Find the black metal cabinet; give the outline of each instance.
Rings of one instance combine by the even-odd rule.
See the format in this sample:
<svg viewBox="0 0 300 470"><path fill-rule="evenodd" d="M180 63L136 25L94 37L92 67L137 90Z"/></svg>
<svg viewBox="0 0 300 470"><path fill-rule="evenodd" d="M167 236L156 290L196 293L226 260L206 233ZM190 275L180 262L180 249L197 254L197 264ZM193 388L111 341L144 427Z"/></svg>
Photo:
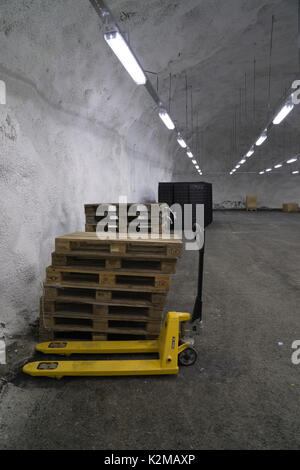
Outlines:
<svg viewBox="0 0 300 470"><path fill-rule="evenodd" d="M205 227L211 224L213 219L212 183L203 182L180 182L176 183L159 183L158 196L158 202L166 202L170 206L176 202L182 206L185 204L190 204L194 205L193 210L193 223L195 223L196 217L196 212L195 210L196 204L204 204L204 223Z"/></svg>

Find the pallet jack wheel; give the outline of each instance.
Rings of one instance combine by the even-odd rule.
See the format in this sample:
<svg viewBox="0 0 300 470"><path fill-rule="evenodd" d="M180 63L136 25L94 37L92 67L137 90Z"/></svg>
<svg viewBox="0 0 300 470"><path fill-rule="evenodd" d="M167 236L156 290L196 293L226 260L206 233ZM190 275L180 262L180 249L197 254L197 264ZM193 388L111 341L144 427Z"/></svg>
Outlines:
<svg viewBox="0 0 300 470"><path fill-rule="evenodd" d="M190 366L194 364L196 362L197 358L197 352L193 347L189 346L178 355L178 360L181 366Z"/></svg>

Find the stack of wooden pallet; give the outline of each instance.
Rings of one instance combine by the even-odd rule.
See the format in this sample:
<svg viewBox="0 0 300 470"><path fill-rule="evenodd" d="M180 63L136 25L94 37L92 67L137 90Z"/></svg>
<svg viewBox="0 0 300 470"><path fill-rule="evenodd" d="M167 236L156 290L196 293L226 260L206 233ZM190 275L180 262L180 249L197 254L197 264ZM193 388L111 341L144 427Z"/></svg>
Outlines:
<svg viewBox="0 0 300 470"><path fill-rule="evenodd" d="M130 223L135 220L138 225L137 231L142 231L150 233L154 231L160 233L162 232L162 227L167 226L169 213L167 208L163 213L158 210L163 204L145 203L129 203L126 205L127 223L127 230ZM117 203L110 203L108 204L89 204L85 205L85 232L95 232L99 222L102 222L107 232L108 227L115 228L118 233L119 227L120 205ZM101 208L102 215L97 215L97 210L100 206ZM154 227L153 223L157 224ZM156 213L158 215L152 215Z"/></svg>
<svg viewBox="0 0 300 470"><path fill-rule="evenodd" d="M46 269L46 280L44 286L44 294L41 300L40 341L67 340L152 339L159 337L167 294L170 287L171 274L175 273L177 259L181 256L182 244L180 240L172 238L165 240L161 238L144 240L118 239L100 240L94 232L76 233L56 238L55 251L52 255L52 266Z"/></svg>

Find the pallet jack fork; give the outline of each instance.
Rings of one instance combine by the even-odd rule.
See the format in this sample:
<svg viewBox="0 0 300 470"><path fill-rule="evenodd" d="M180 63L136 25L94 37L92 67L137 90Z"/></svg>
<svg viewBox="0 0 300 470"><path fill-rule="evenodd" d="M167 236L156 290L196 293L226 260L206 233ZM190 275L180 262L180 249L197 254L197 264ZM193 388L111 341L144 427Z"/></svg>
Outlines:
<svg viewBox="0 0 300 470"><path fill-rule="evenodd" d="M68 356L72 354L100 354L159 353L159 359L120 360L64 361L42 361L26 364L23 368L23 372L30 375L57 378L61 378L65 376L110 376L133 375L153 375L178 374L178 362L183 365L193 365L198 355L189 341L180 341L180 323L190 320L190 313L169 312L165 320L158 340L122 341L108 341L50 342L37 344L36 350L46 354L55 354Z"/></svg>

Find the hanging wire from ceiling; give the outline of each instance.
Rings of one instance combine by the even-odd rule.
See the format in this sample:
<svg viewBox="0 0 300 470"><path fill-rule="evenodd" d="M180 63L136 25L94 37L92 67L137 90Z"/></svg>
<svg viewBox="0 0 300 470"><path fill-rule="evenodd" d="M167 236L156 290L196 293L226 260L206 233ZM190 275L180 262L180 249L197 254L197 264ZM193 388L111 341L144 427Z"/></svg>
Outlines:
<svg viewBox="0 0 300 470"><path fill-rule="evenodd" d="M275 17L276 16L272 15L271 22L271 29L270 40L269 55L269 59L268 78L268 96L267 100L268 110L268 116L270 116L271 110L271 88L272 68L272 61L273 41L273 37L274 29Z"/></svg>
<svg viewBox="0 0 300 470"><path fill-rule="evenodd" d="M274 29L274 25L276 21L275 15L272 15L269 53L268 79L267 112L269 121L257 140L250 148L248 152L243 156L241 161L230 171L230 175L235 174L238 169L254 154L256 146L262 145L267 139L269 131L275 126L281 123L293 109L296 104L293 99L295 91L299 90L299 86L295 81L290 88L285 90L284 98L283 102L273 118L269 119L272 115L271 104L272 57L273 47ZM256 89L256 59L254 56L253 71L253 78L254 82L253 87L253 115L255 121L256 107L256 101L255 97ZM298 69L300 74L300 0L298 0ZM285 122L283 126L287 126ZM246 73L245 78L246 80Z"/></svg>
<svg viewBox="0 0 300 470"><path fill-rule="evenodd" d="M158 115L168 129L175 132L177 141L181 147L186 149L186 153L189 158L193 159L192 161L195 166L197 171L201 174L201 171L190 148L188 147L168 112L166 107L153 86L140 63L120 29L106 3L104 0L90 0L90 2L101 19L104 25L104 39L111 48L129 74L137 85L143 85L154 101L158 109ZM169 108L171 103L169 99ZM158 88L158 81L157 83L157 90Z"/></svg>
<svg viewBox="0 0 300 470"><path fill-rule="evenodd" d="M253 66L253 121L255 124L256 118L256 58L254 55Z"/></svg>

